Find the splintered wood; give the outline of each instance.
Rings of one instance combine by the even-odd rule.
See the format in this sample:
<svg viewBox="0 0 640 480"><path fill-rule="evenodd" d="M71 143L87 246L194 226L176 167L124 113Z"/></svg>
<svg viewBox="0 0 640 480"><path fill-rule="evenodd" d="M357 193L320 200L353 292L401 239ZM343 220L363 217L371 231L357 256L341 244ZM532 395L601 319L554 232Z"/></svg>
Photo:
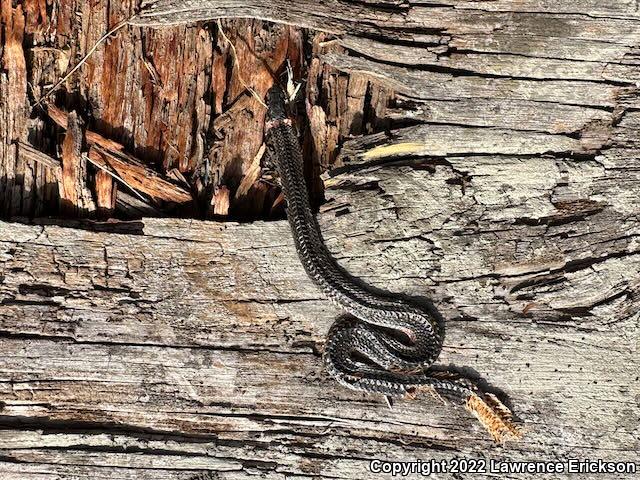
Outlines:
<svg viewBox="0 0 640 480"><path fill-rule="evenodd" d="M89 161L99 169L95 184L96 194L101 200L103 213L107 213L115 207L117 191L112 188L113 180L109 181L106 176L120 180L122 184L136 192L140 192L145 194L155 201L162 201L179 204L191 202L191 196L188 191L164 178L153 170L142 165L140 161L126 154L123 146L96 133L86 130L86 141L90 146L88 154ZM48 112L57 125L69 131L69 120L72 116L67 116L58 108L51 106ZM69 190L73 190L83 183L86 175L78 176L64 180L64 154L63 157L63 181L68 183L64 186ZM81 146L76 146L79 153ZM73 204L73 200L68 200Z"/></svg>
<svg viewBox="0 0 640 480"><path fill-rule="evenodd" d="M5 7L4 14L15 26L15 48L7 49L2 61L12 68L10 113L17 123L11 137L55 157L62 147L51 138L50 124L43 112L60 128L67 128L67 114L58 105L77 106L89 128L83 133L87 147L101 146L129 166L114 160L121 169L132 170L132 176L90 165L81 180L96 201L109 189L103 187L104 172L111 173L117 185L115 215L126 218L138 211L119 207L118 194L135 195L140 201L156 203L149 211L200 217L214 215L215 192L229 190L228 216L239 218L261 218L282 210L272 204L278 197L277 187L258 183L251 165L263 141L265 107L261 99L274 82L283 82L282 72L290 65L307 98L305 102L309 108L309 128L302 121L300 133L309 163L307 170L315 205L321 201L323 190L320 174L335 163L338 145L349 135L375 131L375 122L367 112L383 112L389 97L379 92L387 90L370 84L366 76L345 76L318 59L322 53L345 51L322 35L310 35L293 26L269 24L257 19L236 20L156 31L129 26L118 29L105 43L95 44L124 20L136 21L132 5L125 3L111 5L108 15L77 1L56 3L49 12L33 0L27 0L27 9ZM21 161L14 147L8 144L7 177L18 181L5 191L13 200L4 203L8 214L33 212L57 213L41 192L49 189L55 174L43 163L13 164ZM159 182L174 168L188 181L186 186L178 181L181 192L166 184L157 188L149 182ZM31 86L38 121L29 121L27 81ZM137 187L131 177L142 173L139 164L154 178ZM191 202L189 208L175 210L171 204ZM86 208L73 208L65 213L86 212ZM24 34L32 41L22 50ZM306 47L312 47L310 60L305 55ZM255 179L247 189L247 178ZM68 37L77 39L70 47ZM27 57L33 64L25 68Z"/></svg>
<svg viewBox="0 0 640 480"><path fill-rule="evenodd" d="M101 218L107 218L111 217L115 208L117 199L117 184L114 180L111 174L103 170L98 170L95 175L95 184L96 200L98 212Z"/></svg>
<svg viewBox="0 0 640 480"><path fill-rule="evenodd" d="M84 217L95 211L95 205L85 182L87 175L86 161L82 156L83 135L82 126L76 112L69 112L67 130L63 141L61 157L62 161L62 169L60 182L61 211L62 215Z"/></svg>
<svg viewBox="0 0 640 480"><path fill-rule="evenodd" d="M107 172L112 171L114 177L121 180L123 184L138 192L142 192L157 201L163 201L177 203L187 203L191 201L191 195L181 187L178 186L159 175L154 171L141 164L134 158L125 154L111 152L99 146L90 147L88 157L92 163Z"/></svg>

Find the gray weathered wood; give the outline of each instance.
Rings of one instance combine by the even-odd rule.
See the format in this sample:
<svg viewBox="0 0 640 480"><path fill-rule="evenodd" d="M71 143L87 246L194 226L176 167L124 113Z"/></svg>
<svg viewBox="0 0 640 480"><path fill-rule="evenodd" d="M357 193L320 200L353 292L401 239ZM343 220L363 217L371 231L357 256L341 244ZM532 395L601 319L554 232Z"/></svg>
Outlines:
<svg viewBox="0 0 640 480"><path fill-rule="evenodd" d="M448 323L441 363L469 367L507 394L528 432L521 442L497 446L465 411L442 405L430 397L398 402L390 411L383 399L341 389L322 372L320 357L324 337L337 312L303 274L284 221L239 224L160 219L126 223L56 225L57 221L0 224L0 477L9 480L64 478L185 479L209 472L212 478L368 478L369 460L451 459L456 456L510 460L565 460L569 458L637 461L640 444L639 378L640 264L639 78L640 14L636 0L521 1L357 2L191 1L200 11L184 11L185 0L149 0L131 24L154 26L223 17L256 17L328 31L338 42L323 47L321 60L346 73L364 75L396 91L395 102L381 120L390 127L384 132L346 140L330 177L320 220L329 248L349 271L371 284L397 292L432 298ZM21 117L2 103L0 133L11 140ZM16 86L7 73L0 72L0 91L6 93ZM3 161L11 162L14 141L0 144ZM35 153L24 150L19 169L28 170ZM17 199L10 181L2 198Z"/></svg>
<svg viewBox="0 0 640 480"><path fill-rule="evenodd" d="M539 157L522 159L487 156L453 158L425 169L424 165L380 167L334 177L321 221L330 248L345 267L370 283L396 291L432 297L449 322L442 362L471 367L508 394L529 432L521 443L496 446L466 413L426 398L398 402L391 412L381 399L344 390L323 375L317 353L336 312L309 281L297 261L286 223L223 224L173 220L146 220L138 236L45 226L0 223L3 266L1 328L3 422L6 428L26 420L19 433L8 429L0 438L5 460L1 467L6 478L38 478L36 470L83 477L85 471L124 478L186 478L185 474L199 469L219 472L223 478L241 478L253 469L279 479L283 474L354 478L366 471L370 458L450 458L455 455L509 459L597 458L633 460L638 444L638 296L640 265L637 180L632 169L607 167L606 159L579 162ZM464 168L467 187L457 184ZM123 471L134 467L137 477Z"/></svg>

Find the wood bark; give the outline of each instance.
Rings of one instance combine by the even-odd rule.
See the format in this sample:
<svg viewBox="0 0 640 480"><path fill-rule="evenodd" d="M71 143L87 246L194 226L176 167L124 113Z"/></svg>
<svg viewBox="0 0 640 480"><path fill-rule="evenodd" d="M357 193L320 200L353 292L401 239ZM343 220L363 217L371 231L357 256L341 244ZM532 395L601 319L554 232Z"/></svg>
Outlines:
<svg viewBox="0 0 640 480"><path fill-rule="evenodd" d="M639 154L640 8L635 0L524 1L356 2L263 2L159 0L142 2L58 2L1 0L0 148L3 214L35 216L51 213L65 169L66 117L29 108L110 26L129 17L130 21L55 97L57 107L84 113L84 153L130 173L111 198L122 218L176 214L152 191L187 192L213 216L277 217L278 191L258 182L263 110L241 84L246 79L262 95L288 57L305 82L308 122L303 134L314 195L327 197L318 217L330 251L354 276L388 291L432 299L446 321L446 343L439 363L467 367L504 392L527 431L522 442L496 446L468 413L425 396L388 406L382 398L342 389L323 373L320 356L328 328L338 312L309 281L298 261L285 220L240 223L171 218L118 221L18 219L0 222L0 476L9 480L63 478L183 479L198 478L367 478L370 460L480 458L506 461L588 459L635 462L640 448L640 380L638 376L640 321L640 183ZM253 17L222 22L238 58L207 19ZM600 474L583 474L578 478L607 478ZM476 478L445 473L441 478Z"/></svg>

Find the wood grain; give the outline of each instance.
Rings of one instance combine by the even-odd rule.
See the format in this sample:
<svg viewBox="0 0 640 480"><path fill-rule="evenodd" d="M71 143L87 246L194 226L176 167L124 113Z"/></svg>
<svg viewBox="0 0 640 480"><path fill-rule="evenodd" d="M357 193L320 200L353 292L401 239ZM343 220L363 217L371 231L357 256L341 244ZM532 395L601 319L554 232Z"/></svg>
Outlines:
<svg viewBox="0 0 640 480"><path fill-rule="evenodd" d="M20 429L4 432L2 473L8 478L29 478L35 464L59 475L80 476L93 472L129 479L122 469L133 468L138 478L152 478L157 467L166 478L188 478L186 473L207 470L232 479L257 471L272 479L282 474L353 478L367 470L370 459L447 458L458 456L509 459L601 458L632 461L638 446L637 356L640 255L637 183L623 167L615 181L600 163L543 158L511 159L488 156L451 160L451 165L375 167L334 177L320 221L329 245L341 264L362 279L388 290L433 298L447 320L447 336L441 362L469 367L506 392L529 432L522 442L496 447L467 413L425 398L399 402L390 411L381 398L343 390L323 374L319 355L325 334L337 312L305 277L284 222L241 224L146 219L140 235L119 235L42 225L0 224L3 266L1 326L4 429L26 422ZM468 170L465 189L457 181L462 165ZM627 200L604 204L602 198Z"/></svg>
<svg viewBox="0 0 640 480"><path fill-rule="evenodd" d="M88 149L103 141L122 146L121 153L141 160L140 183L153 171L162 176L177 168L207 209L258 221L241 223L160 218L129 222L26 220L0 223L0 477L8 480L116 478L121 479L370 478L369 461L468 458L511 460L601 459L636 462L640 444L639 378L640 262L639 78L640 12L636 1L444 0L436 2L168 0L133 2L57 2L3 0L0 35L0 208L4 215L40 216L56 201L61 131L44 112L29 112L31 104L112 25L133 15L130 25L96 53L55 98L56 106L85 113ZM445 346L439 362L468 368L504 392L528 431L522 442L496 446L470 415L427 396L388 407L384 399L344 390L323 374L320 357L326 332L338 312L307 279L295 255L287 223L277 218L278 192L256 182L263 110L241 87L241 76L263 94L288 57L305 86L307 125L302 133L315 200L326 197L319 218L329 249L350 273L382 289L433 299L447 323ZM170 213L118 187L116 209L127 218ZM192 23L218 18L238 49L238 64L213 23ZM477 476L445 474L441 478L473 478ZM579 478L608 478L600 474L583 474ZM225 201L210 203L217 190Z"/></svg>

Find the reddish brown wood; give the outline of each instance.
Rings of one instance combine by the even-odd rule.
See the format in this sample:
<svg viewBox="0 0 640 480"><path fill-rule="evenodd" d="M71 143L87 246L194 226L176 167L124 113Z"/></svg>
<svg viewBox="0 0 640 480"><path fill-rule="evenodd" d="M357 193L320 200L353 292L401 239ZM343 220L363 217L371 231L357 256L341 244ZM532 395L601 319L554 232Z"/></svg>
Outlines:
<svg viewBox="0 0 640 480"><path fill-rule="evenodd" d="M148 195L157 201L162 201L179 204L187 203L191 202L191 195L181 187L167 180L150 169L141 164L134 158L125 154L117 154L106 150L98 146L93 146L89 151L89 158L91 162L100 168L111 171L121 179L124 184L135 190Z"/></svg>
<svg viewBox="0 0 640 480"><path fill-rule="evenodd" d="M180 211L181 215L205 216L217 189L223 186L229 190L229 216L259 218L269 214L278 189L256 183L254 159L262 144L264 108L249 92L249 87L261 98L274 82L284 80L281 74L289 60L297 81L305 83L309 106L313 109L311 129L301 122L301 131L309 161L307 172L316 202L324 192L318 176L335 161L338 145L350 134L370 131L370 125L363 125L360 110L385 108L387 97L375 97L376 88L364 76L352 75L353 81L318 60L321 53L345 51L329 37L286 25L274 25L258 19L221 21L226 40L215 22L171 27L155 30L130 25L120 30L104 44L98 46L85 63L54 92L44 106L30 112L30 107L79 62L105 32L134 14L137 1L107 2L25 0L15 8L10 0L2 0L4 30L2 64L8 74L6 82L0 82L2 98L10 98L10 102L0 102L1 174L6 180L1 186L2 211L9 215L56 213L58 190L54 171L41 162L21 161L13 144L18 139L54 157L62 148L54 124L66 129L66 111L77 109L86 125L85 146L99 145L111 152L124 152L155 173L164 174L175 168L185 177L201 208ZM96 199L98 184L91 178L84 179ZM114 214L127 217L136 211L119 208ZM97 174L98 169L89 164L87 173L91 177ZM171 210L158 206L164 213L177 214ZM374 96L378 104L366 106Z"/></svg>
<svg viewBox="0 0 640 480"><path fill-rule="evenodd" d="M220 186L215 193L212 199L213 214L217 217L225 217L229 214L230 200L230 192L228 188L224 186Z"/></svg>
<svg viewBox="0 0 640 480"><path fill-rule="evenodd" d="M95 144L102 146L104 148L115 152L120 151L124 151L124 146L118 142L108 139L101 135L90 130L85 130L85 137L86 143L90 145ZM54 105L49 105L47 108L47 114L51 120L52 120L60 127L66 130L68 126L68 114L64 111Z"/></svg>
<svg viewBox="0 0 640 480"><path fill-rule="evenodd" d="M112 175L103 170L99 170L95 176L95 183L96 201L98 209L98 216L102 218L107 218L111 217L116 206L117 190L117 184L113 179Z"/></svg>

